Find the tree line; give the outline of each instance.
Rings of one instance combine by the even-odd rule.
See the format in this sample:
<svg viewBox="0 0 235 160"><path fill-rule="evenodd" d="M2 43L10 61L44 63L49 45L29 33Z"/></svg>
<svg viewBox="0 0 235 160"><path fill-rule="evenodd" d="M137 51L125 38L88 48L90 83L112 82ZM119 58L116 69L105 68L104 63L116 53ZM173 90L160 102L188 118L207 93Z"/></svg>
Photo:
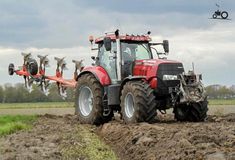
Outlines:
<svg viewBox="0 0 235 160"><path fill-rule="evenodd" d="M34 102L53 102L74 101L75 93L74 89L70 88L67 89L67 97L66 99L62 99L58 92L56 83L52 83L49 87L49 95L47 96L42 93L39 88L36 84L33 85L33 89L31 93L29 93L22 83L19 83L14 85L10 84L0 85L0 103L13 103ZM216 85L210 85L205 88L209 99L230 99L235 98L235 86L227 87L228 86Z"/></svg>
<svg viewBox="0 0 235 160"><path fill-rule="evenodd" d="M206 92L208 96L208 98L213 99L234 99L235 97L235 87L234 85L229 87L228 86L218 85L211 85L206 87Z"/></svg>

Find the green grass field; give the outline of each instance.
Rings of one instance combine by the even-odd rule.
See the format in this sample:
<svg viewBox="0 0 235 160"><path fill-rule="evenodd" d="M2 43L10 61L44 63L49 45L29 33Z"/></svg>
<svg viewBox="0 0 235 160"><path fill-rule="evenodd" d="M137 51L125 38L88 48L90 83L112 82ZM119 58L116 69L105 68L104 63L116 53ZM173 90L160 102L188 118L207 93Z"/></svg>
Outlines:
<svg viewBox="0 0 235 160"><path fill-rule="evenodd" d="M62 147L63 159L74 159L74 157L87 157L87 159L96 160L116 160L118 159L115 154L111 149L110 147L100 140L100 139L90 128L83 125L78 125L77 132L77 134L73 135L72 135L75 140L81 143L79 144L81 145L64 145L60 147ZM67 135L69 136L65 138L67 138L71 139L71 135Z"/></svg>
<svg viewBox="0 0 235 160"><path fill-rule="evenodd" d="M19 130L31 129L31 124L35 121L37 117L33 115L27 116L20 115L17 115L13 116L0 116L0 136L7 135L7 134L11 134Z"/></svg>
<svg viewBox="0 0 235 160"><path fill-rule="evenodd" d="M0 103L0 109L16 109L33 108L70 108L74 107L74 102L40 102L36 103ZM235 99L231 99L227 100L223 99L211 99L207 101L209 101L209 105L235 105Z"/></svg>
<svg viewBox="0 0 235 160"><path fill-rule="evenodd" d="M210 99L209 101L209 105L235 105L235 99Z"/></svg>
<svg viewBox="0 0 235 160"><path fill-rule="evenodd" d="M38 103L0 103L0 109L16 109L33 108L67 108L72 107L74 106L74 102L40 102Z"/></svg>

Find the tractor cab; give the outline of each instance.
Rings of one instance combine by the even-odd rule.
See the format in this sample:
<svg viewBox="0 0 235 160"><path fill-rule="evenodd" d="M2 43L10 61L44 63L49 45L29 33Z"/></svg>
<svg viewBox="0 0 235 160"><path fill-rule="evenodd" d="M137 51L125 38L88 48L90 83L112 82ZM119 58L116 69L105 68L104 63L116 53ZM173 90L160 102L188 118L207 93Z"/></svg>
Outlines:
<svg viewBox="0 0 235 160"><path fill-rule="evenodd" d="M163 45L166 54L167 53L169 52L169 45L167 40L163 41L163 43L150 43L151 39L148 35L119 35L118 31L116 31L115 34L107 34L106 36L102 37L96 39L95 42L98 46L98 56L92 58L95 60L95 64L104 68L107 72L111 80L112 84L118 83L118 81L122 81L124 79L129 76L134 76L134 69L136 62L147 61L153 59L153 55L152 53L151 46L156 45ZM160 53L157 52L159 57ZM94 39L89 40L92 42L93 40Z"/></svg>

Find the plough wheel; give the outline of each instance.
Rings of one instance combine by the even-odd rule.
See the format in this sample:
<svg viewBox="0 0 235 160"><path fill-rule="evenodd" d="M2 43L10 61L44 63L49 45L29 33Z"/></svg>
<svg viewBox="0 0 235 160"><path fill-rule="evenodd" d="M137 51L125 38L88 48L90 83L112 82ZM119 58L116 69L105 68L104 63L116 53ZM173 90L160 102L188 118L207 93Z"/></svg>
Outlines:
<svg viewBox="0 0 235 160"><path fill-rule="evenodd" d="M8 69L8 73L9 75L13 75L14 73L15 68L14 70L14 64L12 63L10 63Z"/></svg>
<svg viewBox="0 0 235 160"><path fill-rule="evenodd" d="M34 59L30 59L27 61L26 68L27 66L27 71L32 75L36 75L38 72L38 65L36 60Z"/></svg>

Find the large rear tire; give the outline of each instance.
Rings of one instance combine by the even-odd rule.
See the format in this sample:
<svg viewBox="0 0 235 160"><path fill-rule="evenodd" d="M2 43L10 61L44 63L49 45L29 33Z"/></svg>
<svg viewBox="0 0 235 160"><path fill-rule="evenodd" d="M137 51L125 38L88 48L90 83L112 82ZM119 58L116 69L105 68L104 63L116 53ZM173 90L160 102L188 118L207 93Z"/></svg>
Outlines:
<svg viewBox="0 0 235 160"><path fill-rule="evenodd" d="M198 122L205 121L206 117L207 119L208 104L207 100L204 101L192 103L188 105L184 104L185 105L180 105L174 108L175 119L179 121L183 121Z"/></svg>
<svg viewBox="0 0 235 160"><path fill-rule="evenodd" d="M157 113L156 110L156 104L155 97L153 93L153 89L146 83L142 81L132 81L126 83L123 88L121 98L121 112L125 123L150 122L149 123L153 122L155 118Z"/></svg>
<svg viewBox="0 0 235 160"><path fill-rule="evenodd" d="M82 75L78 80L76 89L75 106L75 114L77 114L80 122L83 123L91 124L95 124L97 125L102 123L104 118L103 114L102 99L103 92L103 88L99 82L93 75L89 74L84 74L86 75Z"/></svg>

